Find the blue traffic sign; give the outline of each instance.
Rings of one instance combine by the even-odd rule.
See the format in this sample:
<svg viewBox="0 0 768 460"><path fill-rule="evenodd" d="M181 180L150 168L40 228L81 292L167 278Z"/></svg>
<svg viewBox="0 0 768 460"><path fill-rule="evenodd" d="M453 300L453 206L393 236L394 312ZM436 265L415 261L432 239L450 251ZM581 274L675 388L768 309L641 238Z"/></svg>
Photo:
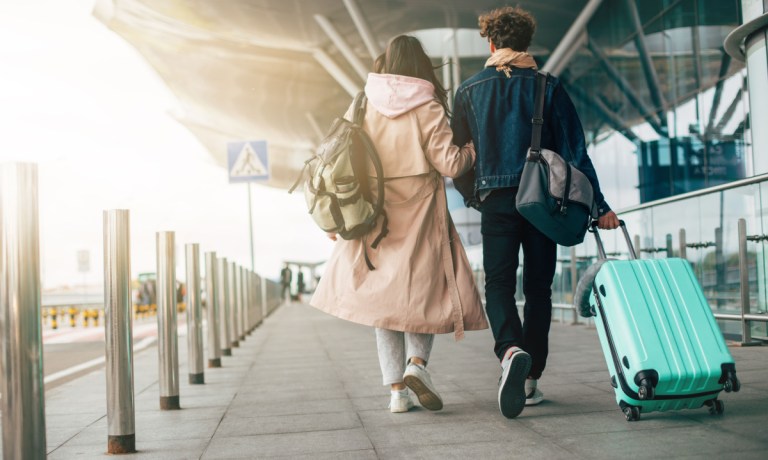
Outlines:
<svg viewBox="0 0 768 460"><path fill-rule="evenodd" d="M229 183L236 183L269 180L269 175L267 145L266 141L246 141L242 142L231 142L227 144L228 159Z"/></svg>

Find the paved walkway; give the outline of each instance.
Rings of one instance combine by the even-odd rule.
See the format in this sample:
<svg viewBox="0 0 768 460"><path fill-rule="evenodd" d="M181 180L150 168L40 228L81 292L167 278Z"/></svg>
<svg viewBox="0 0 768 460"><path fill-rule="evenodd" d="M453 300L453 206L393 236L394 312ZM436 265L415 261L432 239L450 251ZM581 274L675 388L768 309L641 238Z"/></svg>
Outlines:
<svg viewBox="0 0 768 460"><path fill-rule="evenodd" d="M301 304L280 306L224 363L223 369L205 370L206 385L187 385L185 339L180 339L181 411L159 411L156 347L135 355L136 441L139 453L124 458L199 459L282 457L316 459L437 458L552 458L714 458L765 459L768 455L768 347L732 348L743 387L740 393L722 395L726 405L725 415L713 418L706 409L644 415L641 421L629 424L616 406L594 328L553 323L550 365L540 385L547 399L541 406L528 408L515 420L506 420L498 413L496 395L499 366L490 350L490 331L469 333L465 341L454 343L451 335L438 336L429 368L446 404L442 411L432 412L419 408L405 414L392 414L386 409L389 394L381 384L372 329L340 321ZM50 459L104 458L107 444L104 371L95 372L47 392L48 451Z"/></svg>

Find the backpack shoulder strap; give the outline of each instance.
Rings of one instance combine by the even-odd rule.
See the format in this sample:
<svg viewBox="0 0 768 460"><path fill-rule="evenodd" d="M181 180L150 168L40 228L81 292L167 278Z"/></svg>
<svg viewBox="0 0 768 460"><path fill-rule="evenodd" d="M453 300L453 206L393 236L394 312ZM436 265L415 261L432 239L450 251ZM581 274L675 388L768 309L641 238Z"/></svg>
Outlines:
<svg viewBox="0 0 768 460"><path fill-rule="evenodd" d="M352 122L361 127L364 120L366 107L367 103L367 97L364 92L365 91L360 91L355 97L353 104L353 109Z"/></svg>

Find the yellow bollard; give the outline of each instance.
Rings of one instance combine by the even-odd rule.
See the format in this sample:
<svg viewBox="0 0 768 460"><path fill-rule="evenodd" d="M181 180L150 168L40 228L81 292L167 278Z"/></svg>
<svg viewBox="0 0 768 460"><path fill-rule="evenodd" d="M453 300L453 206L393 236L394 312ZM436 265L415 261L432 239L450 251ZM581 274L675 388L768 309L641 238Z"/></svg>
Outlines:
<svg viewBox="0 0 768 460"><path fill-rule="evenodd" d="M81 313L82 313L83 327L87 328L88 326L88 318L89 320L88 310L84 309Z"/></svg>
<svg viewBox="0 0 768 460"><path fill-rule="evenodd" d="M41 309L42 324L41 324L44 328L47 324L48 310L44 308Z"/></svg>
<svg viewBox="0 0 768 460"><path fill-rule="evenodd" d="M97 327L99 326L99 310L95 310L95 308L92 312L94 322L94 326Z"/></svg>
<svg viewBox="0 0 768 460"><path fill-rule="evenodd" d="M56 308L51 308L51 325L52 329L56 329L58 328L58 324L57 320L58 312Z"/></svg>
<svg viewBox="0 0 768 460"><path fill-rule="evenodd" d="M75 328L76 324L76 315L78 311L75 307L70 307L68 311L68 312L70 316L70 326Z"/></svg>

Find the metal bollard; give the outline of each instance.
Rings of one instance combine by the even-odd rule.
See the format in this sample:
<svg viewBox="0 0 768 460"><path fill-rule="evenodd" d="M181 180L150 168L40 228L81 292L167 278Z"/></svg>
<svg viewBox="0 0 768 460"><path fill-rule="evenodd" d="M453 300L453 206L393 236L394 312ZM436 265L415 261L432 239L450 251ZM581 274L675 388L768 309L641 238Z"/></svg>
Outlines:
<svg viewBox="0 0 768 460"><path fill-rule="evenodd" d="M261 298L262 314L261 316L262 320L268 316L269 312L268 300L267 289L268 284L266 279L262 279L261 288Z"/></svg>
<svg viewBox="0 0 768 460"><path fill-rule="evenodd" d="M261 310L262 306L261 291L261 284L262 282L260 276L254 272L254 315L253 328L255 329L261 322L262 318L262 314Z"/></svg>
<svg viewBox="0 0 768 460"><path fill-rule="evenodd" d="M257 320L255 324L255 327L261 324L264 318L264 313L265 305L266 301L263 295L263 287L266 283L266 280L261 277L260 275L256 275L257 286L256 293L257 300L258 300L256 309L257 313Z"/></svg>
<svg viewBox="0 0 768 460"><path fill-rule="evenodd" d="M687 250L686 231L683 227L679 231L679 253L680 251L679 257L687 260Z"/></svg>
<svg viewBox="0 0 768 460"><path fill-rule="evenodd" d="M233 268L235 272L235 295L236 301L235 318L233 322L235 329L235 338L238 343L243 341L242 333L242 323L241 321L243 305L241 291L242 293L242 267L236 264L235 264Z"/></svg>
<svg viewBox="0 0 768 460"><path fill-rule="evenodd" d="M256 288L257 287L256 280L256 275L254 272L250 272L249 297L249 303L250 307L249 314L249 328L248 333L251 334L255 328L257 319L256 310L257 305Z"/></svg>
<svg viewBox="0 0 768 460"><path fill-rule="evenodd" d="M744 316L749 315L751 311L749 289L748 256L747 246L748 236L747 238L746 220L742 218L738 220L739 262L740 286L741 310L742 345L753 345L757 343L752 340L750 323Z"/></svg>
<svg viewBox="0 0 768 460"><path fill-rule="evenodd" d="M666 234L666 257L669 258L673 258L674 256L673 241L672 234Z"/></svg>
<svg viewBox="0 0 768 460"><path fill-rule="evenodd" d="M160 410L180 410L177 322L176 285L175 268L175 237L174 232L157 232L156 237L157 261L158 354L159 358L159 382Z"/></svg>
<svg viewBox="0 0 768 460"><path fill-rule="evenodd" d="M186 280L187 284L186 293L187 335L189 379L189 384L204 384L203 344L202 319L202 307L201 303L199 244L186 244Z"/></svg>
<svg viewBox="0 0 768 460"><path fill-rule="evenodd" d="M575 295L578 282L578 277L577 262L576 251L575 247L571 247L570 254L570 274L572 287L571 292L574 305L576 301ZM572 325L576 325L579 324L579 313L575 307L572 313Z"/></svg>
<svg viewBox="0 0 768 460"><path fill-rule="evenodd" d="M206 272L206 300L208 336L208 368L217 368L221 367L221 350L219 320L219 303L216 279L216 252L205 252Z"/></svg>
<svg viewBox="0 0 768 460"><path fill-rule="evenodd" d="M242 307L240 310L240 336L241 342L245 340L248 328L247 320L249 307L247 294L248 290L248 270L244 267L240 267L240 274L241 278L240 289L240 294L242 301Z"/></svg>
<svg viewBox="0 0 768 460"><path fill-rule="evenodd" d="M103 212L104 228L104 290L106 369L108 441L108 454L119 454L135 452L135 420L132 323L131 310L130 265L130 223L128 210L111 210Z"/></svg>
<svg viewBox="0 0 768 460"><path fill-rule="evenodd" d="M250 307L248 299L249 286L250 282L250 271L243 266L241 270L242 274L242 281L243 279L242 290L243 308L241 311L241 328L242 340L245 340L248 332L248 318L249 316L248 311Z"/></svg>
<svg viewBox="0 0 768 460"><path fill-rule="evenodd" d="M252 272L246 268L242 275L245 277L245 321L243 325L243 331L246 336L251 334L251 321L253 317L252 306L252 301L253 279Z"/></svg>
<svg viewBox="0 0 768 460"><path fill-rule="evenodd" d="M229 318L230 301L229 296L229 275L228 277L229 266L226 258L219 258L217 270L217 284L219 296L219 303L221 352L223 356L232 356L231 345L231 328Z"/></svg>
<svg viewBox="0 0 768 460"><path fill-rule="evenodd" d="M240 304L240 300L237 287L238 283L238 275L239 271L238 266L233 262L229 262L229 282L228 287L230 303L229 316L229 320L231 329L230 343L233 348L239 347L238 314Z"/></svg>
<svg viewBox="0 0 768 460"><path fill-rule="evenodd" d="M7 460L16 459L44 459L46 455L46 440L41 319L41 293L39 237L38 186L37 165L29 163L11 163L0 166L0 338L0 384L2 419L3 458Z"/></svg>

